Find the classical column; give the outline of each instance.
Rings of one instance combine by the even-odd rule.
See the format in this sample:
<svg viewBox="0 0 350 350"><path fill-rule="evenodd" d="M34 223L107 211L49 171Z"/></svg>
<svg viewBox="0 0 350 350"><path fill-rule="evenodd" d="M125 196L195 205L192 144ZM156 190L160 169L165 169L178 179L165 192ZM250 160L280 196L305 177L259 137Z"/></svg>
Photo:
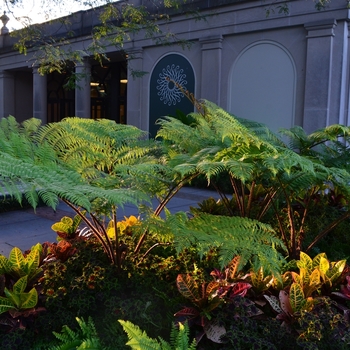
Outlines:
<svg viewBox="0 0 350 350"><path fill-rule="evenodd" d="M47 75L41 75L38 71L38 67L33 67L33 117L39 119L44 123L47 123Z"/></svg>
<svg viewBox="0 0 350 350"><path fill-rule="evenodd" d="M75 68L75 72L77 77L75 92L75 116L82 118L91 118L91 91L90 87L91 75L91 66L88 58L84 58L82 62L77 63Z"/></svg>
<svg viewBox="0 0 350 350"><path fill-rule="evenodd" d="M217 104L220 104L220 99L221 93L220 89L221 83L222 47L222 43L223 39L222 35L214 35L216 36L207 37L200 39L202 54L201 86L201 97Z"/></svg>
<svg viewBox="0 0 350 350"><path fill-rule="evenodd" d="M335 29L338 23L334 20L326 20L322 21L305 24L305 28L308 32L307 37L307 53L306 64L305 87L304 114L303 126L307 132L311 132L330 124L330 119L331 111L330 107L331 103L332 80L335 73L334 68L333 56Z"/></svg>
<svg viewBox="0 0 350 350"><path fill-rule="evenodd" d="M142 119L142 83L143 79L141 77L137 77L137 72L143 72L143 52L142 48L134 48L127 51L128 67L127 100L127 124L133 125L144 130L148 130L148 120Z"/></svg>
<svg viewBox="0 0 350 350"><path fill-rule="evenodd" d="M4 71L0 71L0 118L7 117L11 115L15 116L15 89L14 76L10 72Z"/></svg>

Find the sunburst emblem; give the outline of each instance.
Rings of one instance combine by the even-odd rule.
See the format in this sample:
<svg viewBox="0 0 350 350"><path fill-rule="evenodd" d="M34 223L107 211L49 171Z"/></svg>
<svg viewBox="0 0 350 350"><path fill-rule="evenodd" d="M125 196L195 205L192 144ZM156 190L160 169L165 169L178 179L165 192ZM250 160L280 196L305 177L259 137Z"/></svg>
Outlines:
<svg viewBox="0 0 350 350"><path fill-rule="evenodd" d="M187 83L186 78L186 74L183 74L184 70L180 68L180 66L171 65L167 65L167 67L162 69L162 73L159 74L159 79L157 79L157 84L158 96L160 96L160 100L165 104L169 106L174 105L179 102L180 102L184 95L181 91L177 85L178 85L184 88Z"/></svg>

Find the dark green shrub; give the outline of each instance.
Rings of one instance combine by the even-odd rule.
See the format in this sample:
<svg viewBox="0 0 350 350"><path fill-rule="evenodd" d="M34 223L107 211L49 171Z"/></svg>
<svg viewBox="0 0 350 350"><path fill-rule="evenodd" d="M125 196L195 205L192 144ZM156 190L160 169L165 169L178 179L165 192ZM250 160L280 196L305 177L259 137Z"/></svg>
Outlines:
<svg viewBox="0 0 350 350"><path fill-rule="evenodd" d="M324 298L322 303L317 304L311 312L301 312L301 314L296 327L299 335L297 341L300 347L307 349L332 350L344 350L349 348L350 340L350 323L348 318L341 310L334 301L327 298Z"/></svg>

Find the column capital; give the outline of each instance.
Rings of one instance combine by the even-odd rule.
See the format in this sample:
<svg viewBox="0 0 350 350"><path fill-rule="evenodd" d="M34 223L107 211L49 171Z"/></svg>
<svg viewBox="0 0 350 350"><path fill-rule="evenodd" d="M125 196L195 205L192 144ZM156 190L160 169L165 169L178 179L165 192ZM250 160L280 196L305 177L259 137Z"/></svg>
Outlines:
<svg viewBox="0 0 350 350"><path fill-rule="evenodd" d="M10 78L14 79L14 77L12 73L5 70L0 70L0 79L3 78Z"/></svg>
<svg viewBox="0 0 350 350"><path fill-rule="evenodd" d="M139 47L134 47L136 48L131 48L126 50L127 58L128 60L137 59L142 59L143 57L143 48Z"/></svg>
<svg viewBox="0 0 350 350"><path fill-rule="evenodd" d="M337 21L334 19L327 19L325 20L307 23L303 27L308 31L307 38L315 38L322 37L333 36L335 35L334 30L337 25Z"/></svg>
<svg viewBox="0 0 350 350"><path fill-rule="evenodd" d="M86 55L87 56L82 57L82 59L78 61L75 62L75 66L78 67L85 67L89 68L91 66L90 57Z"/></svg>
<svg viewBox="0 0 350 350"><path fill-rule="evenodd" d="M215 36L210 36L202 38L199 39L199 43L200 41L202 51L205 50L209 50L222 49L223 36L221 35L213 35Z"/></svg>
<svg viewBox="0 0 350 350"><path fill-rule="evenodd" d="M31 65L28 67L32 69L32 73L33 75L37 75L43 77L47 76L47 74L39 72L40 66L39 64L35 64Z"/></svg>

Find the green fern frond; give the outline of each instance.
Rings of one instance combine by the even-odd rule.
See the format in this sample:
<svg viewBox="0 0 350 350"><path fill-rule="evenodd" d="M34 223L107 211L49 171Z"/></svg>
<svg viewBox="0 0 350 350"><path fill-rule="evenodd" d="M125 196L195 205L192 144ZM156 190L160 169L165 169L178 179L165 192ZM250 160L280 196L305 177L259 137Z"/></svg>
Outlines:
<svg viewBox="0 0 350 350"><path fill-rule="evenodd" d="M293 128L287 129L283 128L278 131L284 136L288 137L289 141L289 146L291 149L298 150L306 149L310 147L312 143L310 141L305 131L302 127L298 126L294 126Z"/></svg>
<svg viewBox="0 0 350 350"><path fill-rule="evenodd" d="M82 349L97 350L102 350L106 349L102 346L92 319L90 316L87 322L84 319L76 318L80 328L79 330L75 331L71 329L67 326L63 326L61 333L53 332L54 336L63 344L51 346L48 350L60 350L77 349L84 350Z"/></svg>
<svg viewBox="0 0 350 350"><path fill-rule="evenodd" d="M334 124L318 130L317 130L309 135L308 138L313 141L314 144L327 141L335 141L339 139L341 137L345 138L350 136L350 127L338 124Z"/></svg>
<svg viewBox="0 0 350 350"><path fill-rule="evenodd" d="M174 239L174 245L179 252L183 249L195 245L200 256L207 254L213 247L217 248L220 259L221 267L225 266L232 260L233 256L241 255L243 264L254 258L261 262L269 259L269 265L272 271L278 272L283 261L283 259L277 249L285 249L284 245L270 226L255 220L239 217L216 216L204 213L189 220L183 213L178 213L167 218L168 231L173 233Z"/></svg>
<svg viewBox="0 0 350 350"><path fill-rule="evenodd" d="M158 341L149 337L148 336L145 331L143 331L137 326L128 321L118 320L127 334L129 341L125 344L136 350L160 350L162 349Z"/></svg>
<svg viewBox="0 0 350 350"><path fill-rule="evenodd" d="M148 335L137 326L130 322L131 321L118 320L127 334L129 341L125 344L136 350L196 350L196 343L195 339L189 344L189 328L187 324L179 324L178 330L173 324L170 336L170 344L160 337L159 336L159 340L148 337Z"/></svg>
<svg viewBox="0 0 350 350"><path fill-rule="evenodd" d="M22 192L34 200L35 196L29 194L35 190L44 203L49 206L55 208L58 203L58 198L62 198L67 200L73 204L84 208L90 211L92 201L98 198L103 198L118 206L122 206L126 203L131 203L136 204L140 201L148 201L149 199L147 195L140 191L135 191L128 189L106 189L92 186L85 182L79 174L71 170L65 169L58 165L49 167L36 165L16 159L9 155L0 153L0 182L3 189L3 194L8 194L15 197L20 202L22 197Z"/></svg>
<svg viewBox="0 0 350 350"><path fill-rule="evenodd" d="M187 322L183 324L181 323L178 324L178 329L174 324L172 327L170 338L170 345L171 343L173 349L193 350L196 349L196 342L194 338L191 344L190 341L189 336L190 332L189 327L187 323Z"/></svg>

